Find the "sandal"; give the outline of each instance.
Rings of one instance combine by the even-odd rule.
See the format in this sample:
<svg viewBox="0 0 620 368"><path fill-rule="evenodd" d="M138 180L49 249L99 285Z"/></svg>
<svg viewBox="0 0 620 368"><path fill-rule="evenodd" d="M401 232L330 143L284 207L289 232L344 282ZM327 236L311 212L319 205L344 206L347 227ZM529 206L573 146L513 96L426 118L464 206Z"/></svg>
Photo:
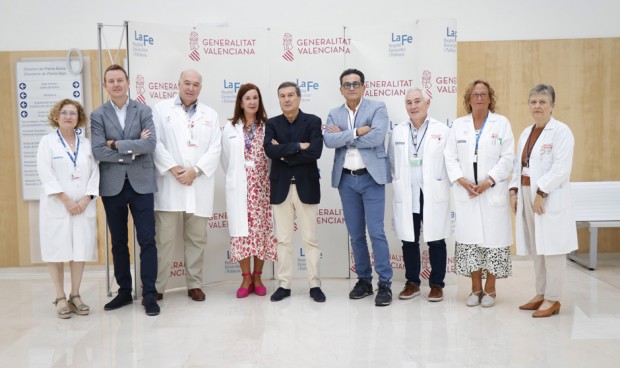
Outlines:
<svg viewBox="0 0 620 368"><path fill-rule="evenodd" d="M73 301L73 299L78 298L82 299L81 298L79 294L73 295L70 294L70 299L69 297L68 305L71 311L72 312L79 315L88 315L90 310L89 306L83 303L78 304L77 306Z"/></svg>
<svg viewBox="0 0 620 368"><path fill-rule="evenodd" d="M484 293L480 303L481 307L487 308L492 307L495 305L496 292L488 293L485 290Z"/></svg>
<svg viewBox="0 0 620 368"><path fill-rule="evenodd" d="M266 294L266 288L264 285L258 286L255 285L255 294L259 296L265 296ZM258 275L260 278L260 276L262 273L262 271L256 271L255 270L254 275Z"/></svg>
<svg viewBox="0 0 620 368"><path fill-rule="evenodd" d="M471 307L480 305L480 303L482 296L482 290L478 290L480 291L473 292L469 295L466 301L466 306Z"/></svg>
<svg viewBox="0 0 620 368"><path fill-rule="evenodd" d="M57 307L57 311L56 311L58 318L62 319L66 319L71 318L71 311L69 307L67 306L63 306L65 307ZM56 305L57 306L59 301L64 300L66 301L66 297L62 297L60 298L56 298L54 302L52 304Z"/></svg>

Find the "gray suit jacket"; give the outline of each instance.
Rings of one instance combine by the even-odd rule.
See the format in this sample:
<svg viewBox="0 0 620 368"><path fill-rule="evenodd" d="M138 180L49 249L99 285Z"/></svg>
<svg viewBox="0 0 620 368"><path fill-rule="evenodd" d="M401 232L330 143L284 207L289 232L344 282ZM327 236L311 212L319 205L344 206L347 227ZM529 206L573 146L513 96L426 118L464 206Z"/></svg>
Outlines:
<svg viewBox="0 0 620 368"><path fill-rule="evenodd" d="M99 192L101 196L113 196L119 194L124 185L125 177L129 179L132 188L138 193L142 194L153 193L157 191L153 158L157 140L155 128L153 121L151 108L130 99L128 104L124 130L121 127L111 101L105 103L91 113L92 147L94 156L100 163L100 187ZM107 140L117 140L118 150L112 149L105 145ZM151 133L150 137L141 140L140 135L144 129L148 129Z"/></svg>
<svg viewBox="0 0 620 368"><path fill-rule="evenodd" d="M389 167L388 156L385 149L385 139L389 123L386 106L383 102L363 99L355 118L353 129L364 126L371 126L371 131L365 135L354 139L353 131L349 126L349 114L344 104L331 110L328 115L324 139L326 147L335 149L334 161L332 173L332 187L337 188L339 184L342 173L347 148L357 148L369 173L378 184L390 183L392 179ZM333 125L339 127L342 132L330 133L326 129Z"/></svg>

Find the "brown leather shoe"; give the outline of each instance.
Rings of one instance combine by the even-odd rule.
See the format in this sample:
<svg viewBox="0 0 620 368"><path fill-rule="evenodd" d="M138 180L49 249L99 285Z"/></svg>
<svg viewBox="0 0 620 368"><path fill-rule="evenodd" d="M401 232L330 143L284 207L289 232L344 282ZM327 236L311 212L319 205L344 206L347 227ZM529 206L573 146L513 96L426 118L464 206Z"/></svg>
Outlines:
<svg viewBox="0 0 620 368"><path fill-rule="evenodd" d="M532 302L529 302L520 306L519 307L520 310L537 310L542 304L544 300L542 298L541 300Z"/></svg>
<svg viewBox="0 0 620 368"><path fill-rule="evenodd" d="M432 285L430 286L431 290L428 296L428 301L431 302L438 302L443 300L443 291L440 285Z"/></svg>
<svg viewBox="0 0 620 368"><path fill-rule="evenodd" d="M205 295L203 291L199 288L188 289L188 296L191 297L192 300L197 301L204 301L205 299Z"/></svg>
<svg viewBox="0 0 620 368"><path fill-rule="evenodd" d="M158 301L163 299L163 293L156 293L156 300ZM141 304L144 305L144 300L143 298Z"/></svg>
<svg viewBox="0 0 620 368"><path fill-rule="evenodd" d="M400 292L399 297L399 299L401 299L405 300L414 298L416 296L420 295L420 290L419 286L412 283L406 282L404 289Z"/></svg>
<svg viewBox="0 0 620 368"><path fill-rule="evenodd" d="M560 308L561 307L560 302L556 301L552 306L546 309L542 310L536 310L532 315L533 318L541 318L550 317L550 316L555 314L559 314Z"/></svg>

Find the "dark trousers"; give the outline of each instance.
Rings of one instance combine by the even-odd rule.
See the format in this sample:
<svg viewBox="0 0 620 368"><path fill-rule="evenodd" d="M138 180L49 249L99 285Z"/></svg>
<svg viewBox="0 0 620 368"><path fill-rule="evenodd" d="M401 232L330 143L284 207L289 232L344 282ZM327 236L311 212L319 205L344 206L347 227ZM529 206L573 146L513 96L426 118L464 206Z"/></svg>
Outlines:
<svg viewBox="0 0 620 368"><path fill-rule="evenodd" d="M422 191L420 193L420 214L413 213L413 218L415 242L402 241L403 258L405 266L405 276L408 282L419 286L421 282L420 277L421 262L419 242L421 227L423 220L424 197ZM429 285L445 286L444 280L446 271L447 253L445 239L427 242L431 267L431 271L429 279Z"/></svg>
<svg viewBox="0 0 620 368"><path fill-rule="evenodd" d="M136 230L137 238L140 248L140 274L144 295L156 293L155 284L157 273L157 252L155 240L154 197L152 193L142 194L135 192L127 179L120 193L114 196L106 196L102 197L112 241L112 250L115 278L119 286L119 293L132 293L132 277L130 271L130 255L128 245L128 209L130 209Z"/></svg>

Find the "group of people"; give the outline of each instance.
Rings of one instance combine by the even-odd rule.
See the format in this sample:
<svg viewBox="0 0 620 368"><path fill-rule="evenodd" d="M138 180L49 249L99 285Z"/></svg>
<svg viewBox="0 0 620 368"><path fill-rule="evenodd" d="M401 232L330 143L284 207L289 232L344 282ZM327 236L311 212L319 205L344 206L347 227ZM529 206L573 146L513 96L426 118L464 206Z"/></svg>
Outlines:
<svg viewBox="0 0 620 368"><path fill-rule="evenodd" d="M390 251L384 229L385 185L392 182L395 232L401 241L407 279L399 299L410 299L420 295L420 235L428 245L431 268L429 302L442 301L447 258L446 239L451 233L450 186L456 202L456 273L471 278L472 290L465 303L469 306L493 307L496 296L495 280L511 275L510 246L512 242L510 208L517 214L517 253L534 255L537 295L519 309L534 310L533 317L546 317L559 312L565 262L563 255L577 248L569 182L574 141L569 127L551 117L556 95L551 85L539 85L530 90L529 105L535 123L521 134L516 157L510 122L495 112L496 97L489 83L480 79L468 85L463 104L469 114L454 121L452 129L427 114L431 103L418 87L407 91L405 105L409 119L395 126L386 151L385 142L390 122L385 103L364 98L365 76L359 69L346 69L340 76L340 91L346 103L329 111L324 131L320 117L300 111L301 90L294 82L284 82L276 89L282 114L268 119L259 87L248 82L237 93L233 115L221 128L217 112L198 101L203 78L195 69L181 72L177 96L160 102L152 109L128 98L129 79L121 65L106 68L103 84L111 99L91 113L91 143L75 132L87 124L83 107L73 100L62 100L53 107L48 118L55 131L42 138L38 151L38 169L41 181L41 252L55 286L58 318L70 318L73 313L85 315L91 310L81 299L79 291L84 264L97 258L95 197L102 197L112 241L114 273L119 289L104 310L115 310L133 302L128 243L128 209L132 214L140 249L142 300L146 315L158 315L172 266L172 253L179 242L183 243L188 298L203 302L202 272L209 217L213 215L214 175L220 163L224 171L231 261L240 264L242 281L235 295L240 298L268 293L261 277L265 260L277 262L277 288L270 298L274 303L290 296L293 270L292 242L296 226L300 231L305 252L310 297L317 302L325 302L320 276L320 247L317 240L317 209L321 196L318 164L324 146L335 149L331 181L340 196L358 280L348 296L351 300L373 295L372 265L378 276L375 306L392 304ZM64 291L63 262L70 262L71 290L68 300ZM370 238L372 258L367 243L367 231Z"/></svg>

